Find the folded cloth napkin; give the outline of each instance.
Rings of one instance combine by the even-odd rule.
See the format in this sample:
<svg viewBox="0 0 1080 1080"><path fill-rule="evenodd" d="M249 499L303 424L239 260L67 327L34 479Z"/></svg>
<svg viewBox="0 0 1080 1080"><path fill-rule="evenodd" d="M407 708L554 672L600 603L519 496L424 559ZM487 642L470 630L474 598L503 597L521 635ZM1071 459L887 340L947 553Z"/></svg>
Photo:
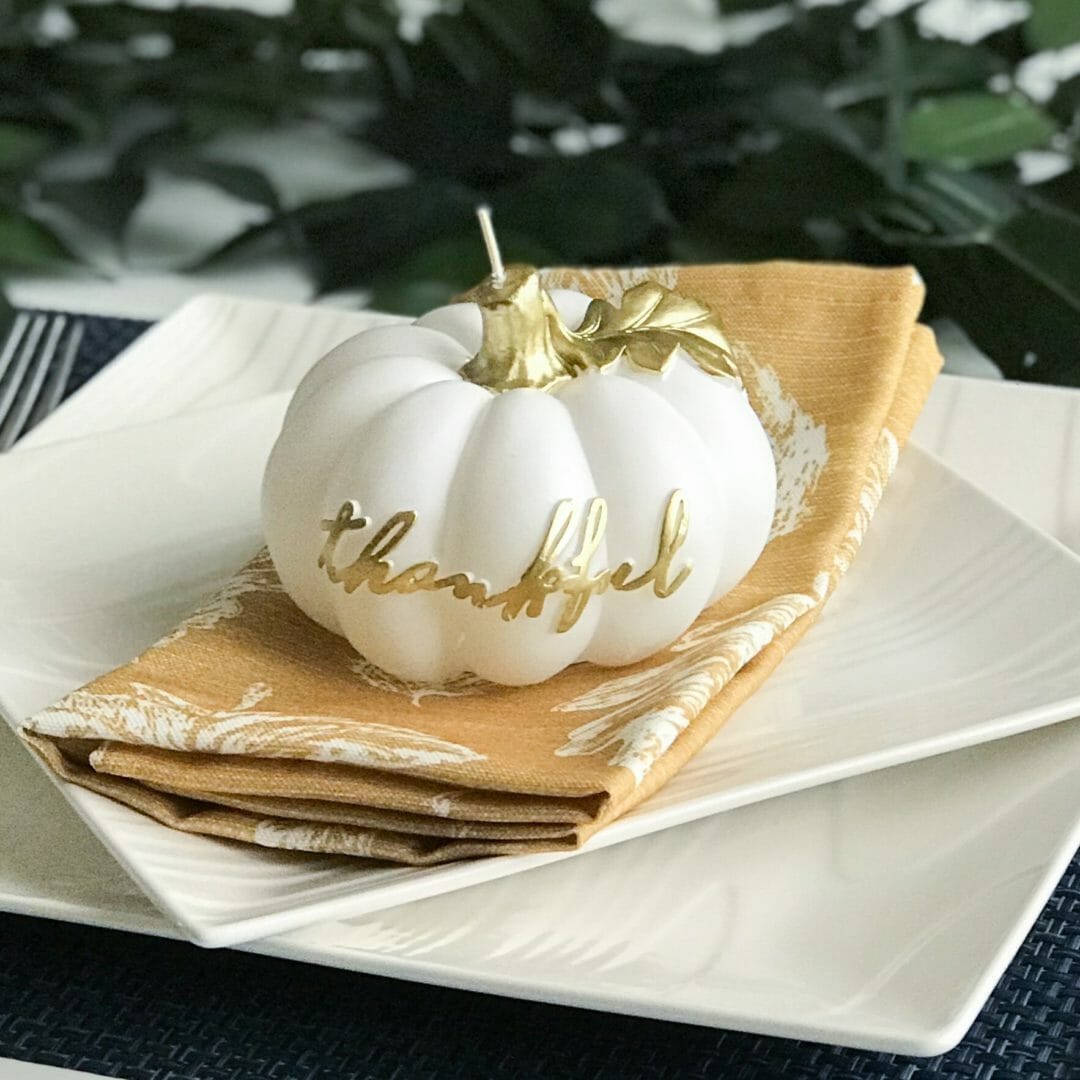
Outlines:
<svg viewBox="0 0 1080 1080"><path fill-rule="evenodd" d="M464 857L572 848L655 792L713 736L812 624L854 557L941 362L931 332L916 322L924 291L913 270L774 263L745 266L664 267L646 271L548 271L547 282L618 300L623 289L647 276L709 303L723 319L750 397L772 438L778 470L778 506L771 540L752 572L671 647L627 669L575 665L547 683L523 688L496 687L470 676L439 686L406 684L367 664L346 642L311 623L283 592L265 552L248 564L206 606L130 663L93 681L25 722L24 737L52 769L70 781L124 803L176 829L281 848L349 854L412 864L430 864Z"/></svg>

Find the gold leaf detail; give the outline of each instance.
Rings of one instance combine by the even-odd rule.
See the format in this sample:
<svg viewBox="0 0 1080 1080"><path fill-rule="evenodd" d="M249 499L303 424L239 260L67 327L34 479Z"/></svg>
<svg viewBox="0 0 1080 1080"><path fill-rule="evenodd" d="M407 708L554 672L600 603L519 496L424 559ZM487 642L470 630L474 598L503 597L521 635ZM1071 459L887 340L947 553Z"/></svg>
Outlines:
<svg viewBox="0 0 1080 1080"><path fill-rule="evenodd" d="M627 289L618 308L599 298L590 304L581 326L572 336L594 355L594 363L605 365L623 357L640 369L661 373L681 346L703 370L710 374L741 381L730 346L717 319L705 304L668 289L652 280Z"/></svg>

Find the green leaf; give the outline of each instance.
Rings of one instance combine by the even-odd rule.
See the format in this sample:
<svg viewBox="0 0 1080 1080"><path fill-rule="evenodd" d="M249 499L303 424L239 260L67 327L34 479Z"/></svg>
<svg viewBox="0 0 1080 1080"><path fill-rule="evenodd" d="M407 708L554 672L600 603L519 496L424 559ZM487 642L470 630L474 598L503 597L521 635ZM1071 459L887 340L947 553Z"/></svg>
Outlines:
<svg viewBox="0 0 1080 1080"><path fill-rule="evenodd" d="M60 180L43 183L40 187L39 197L44 202L61 208L80 222L115 240L121 237L129 219L145 193L146 184L144 175L124 170L109 176L80 180Z"/></svg>
<svg viewBox="0 0 1080 1080"><path fill-rule="evenodd" d="M720 14L729 15L737 13L766 10L777 6L776 0L718 0L716 5Z"/></svg>
<svg viewBox="0 0 1080 1080"><path fill-rule="evenodd" d="M852 118L829 107L826 97L815 88L800 84L785 84L776 87L768 94L765 103L769 115L787 129L806 133L822 140L855 158L869 160L864 136Z"/></svg>
<svg viewBox="0 0 1080 1080"><path fill-rule="evenodd" d="M672 237L669 243L670 257L677 261L691 263L762 261L776 259L812 260L835 256L825 252L809 231L801 228L772 231L751 231L734 228L718 228L704 221L683 228Z"/></svg>
<svg viewBox="0 0 1080 1080"><path fill-rule="evenodd" d="M312 203L280 218L277 227L290 233L307 252L310 268L321 291L371 284L430 244L473 228L476 197L462 188L432 181L419 181L411 184L362 192L343 198Z"/></svg>
<svg viewBox="0 0 1080 1080"><path fill-rule="evenodd" d="M1021 210L1018 189L983 173L926 165L917 170L907 193L909 198L936 223L939 229L947 235L971 233L1002 225Z"/></svg>
<svg viewBox="0 0 1080 1080"><path fill-rule="evenodd" d="M583 0L516 0L511 6L494 0L463 0L455 14L439 13L426 20L423 39L417 45L404 45L393 37L376 45L376 54L385 71L387 90L381 111L365 129L365 137L378 148L432 177L456 177L467 183L485 185L521 173L525 164L512 150L511 137L515 130L515 97L525 93L555 96L562 104L600 106L607 115L611 107L603 104L603 90L615 94L610 84L610 33ZM379 26L365 35L376 44L385 33Z"/></svg>
<svg viewBox="0 0 1080 1080"><path fill-rule="evenodd" d="M22 269L41 269L69 261L70 253L49 229L21 212L0 206L0 265Z"/></svg>
<svg viewBox="0 0 1080 1080"><path fill-rule="evenodd" d="M1080 387L1080 299L1080 222L1054 214L1026 210L988 234L982 242L959 245L913 244L908 253L927 281L929 295L938 310L951 314L978 346L998 364L1007 377Z"/></svg>
<svg viewBox="0 0 1080 1080"><path fill-rule="evenodd" d="M1057 213L1069 216L1080 223L1080 169L1075 168L1036 185L1027 186L1023 190L1024 199L1035 207L1044 209L1052 213Z"/></svg>
<svg viewBox="0 0 1080 1080"><path fill-rule="evenodd" d="M521 182L504 188L491 197L497 226L533 238L564 262L594 262L633 256L644 249L653 233L669 219L662 189L646 171L623 162L593 155L585 157L566 159L546 165Z"/></svg>
<svg viewBox="0 0 1080 1080"><path fill-rule="evenodd" d="M944 41L931 41L911 39L906 42L907 64L901 89L908 94L947 90L981 89L991 77L1008 69L1007 60L987 48ZM885 98L892 88L882 56L876 52L866 64L839 79L828 87L825 94L827 104L834 108L843 108Z"/></svg>
<svg viewBox="0 0 1080 1080"><path fill-rule="evenodd" d="M379 311L415 317L452 302L464 290L442 280L418 279L404 275L390 278L375 285L368 300L368 306Z"/></svg>
<svg viewBox="0 0 1080 1080"><path fill-rule="evenodd" d="M1046 108L1070 134L1073 147L1074 159L1080 160L1080 156L1076 151L1076 131L1071 129L1075 120L1080 114L1080 74L1072 77L1058 84L1053 96L1047 104Z"/></svg>
<svg viewBox="0 0 1080 1080"><path fill-rule="evenodd" d="M0 343L3 343L8 337L13 326L17 314L4 292L0 288Z"/></svg>
<svg viewBox="0 0 1080 1080"><path fill-rule="evenodd" d="M991 244L1015 265L1038 280L1044 286L1072 308L1078 321L1076 329L1080 333L1080 258L1076 257L1080 249L1080 223L1052 215L1029 211L1012 217L992 238Z"/></svg>
<svg viewBox="0 0 1080 1080"><path fill-rule="evenodd" d="M462 235L436 241L426 246L387 275L380 276L375 282L369 305L380 310L409 315L420 315L434 307L445 304L483 279L491 271L478 229L471 229ZM552 265L558 261L551 253L531 240L500 228L498 241L506 263L522 262L538 266Z"/></svg>
<svg viewBox="0 0 1080 1080"><path fill-rule="evenodd" d="M251 166L231 163L197 157L190 154L174 154L162 163L162 167L173 174L198 179L217 187L238 199L275 210L279 209L278 193L273 185L261 171Z"/></svg>
<svg viewBox="0 0 1080 1080"><path fill-rule="evenodd" d="M226 101L200 98L184 104L183 118L186 131L193 141L208 140L224 132L256 128L270 120L267 109L236 100Z"/></svg>
<svg viewBox="0 0 1080 1080"><path fill-rule="evenodd" d="M258 15L245 9L193 5L173 8L154 8L133 3L91 3L68 5L67 14L75 21L81 40L97 42L124 42L139 35L161 33L168 34L177 48L192 47L215 52L230 50L256 42L284 28L284 19Z"/></svg>
<svg viewBox="0 0 1080 1080"><path fill-rule="evenodd" d="M26 124L0 121L0 171L13 171L29 165L44 153L53 142L49 135Z"/></svg>
<svg viewBox="0 0 1080 1080"><path fill-rule="evenodd" d="M297 237L295 222L289 215L280 215L270 220L253 225L228 238L219 247L200 256L183 268L187 272L196 272L208 269L231 272L241 272L246 268L262 264L268 260L279 261L288 258L296 259L306 265L311 259L301 239Z"/></svg>
<svg viewBox="0 0 1080 1080"><path fill-rule="evenodd" d="M1026 40L1034 50L1056 49L1080 42L1080 4L1075 0L1033 0L1033 11L1024 28Z"/></svg>
<svg viewBox="0 0 1080 1080"><path fill-rule="evenodd" d="M1001 96L988 93L957 93L933 98L924 98L907 116L903 133L903 146L906 157L916 161L935 161L961 168L1007 161L1020 151L1044 145L1058 129L1053 119L1035 105L1020 96Z"/></svg>
<svg viewBox="0 0 1080 1080"><path fill-rule="evenodd" d="M730 179L719 184L707 213L694 223L694 227L717 232L733 229L755 232L775 232L801 227L808 219L850 215L881 193L881 181L875 173L849 155L804 135L791 135L776 150L745 159Z"/></svg>
<svg viewBox="0 0 1080 1080"><path fill-rule="evenodd" d="M608 76L611 34L585 0L517 0L512 4L494 0L463 0L463 15L483 28L496 48L502 50L533 87L578 101L590 94L595 86Z"/></svg>
<svg viewBox="0 0 1080 1080"><path fill-rule="evenodd" d="M421 73L413 71L413 83L408 94L389 95L376 117L365 129L365 139L377 149L407 164L419 173L438 178L458 178L467 182L507 175L520 166L510 148L510 135L513 125L510 91L493 80L485 84L482 91L453 72L443 72L429 69Z"/></svg>

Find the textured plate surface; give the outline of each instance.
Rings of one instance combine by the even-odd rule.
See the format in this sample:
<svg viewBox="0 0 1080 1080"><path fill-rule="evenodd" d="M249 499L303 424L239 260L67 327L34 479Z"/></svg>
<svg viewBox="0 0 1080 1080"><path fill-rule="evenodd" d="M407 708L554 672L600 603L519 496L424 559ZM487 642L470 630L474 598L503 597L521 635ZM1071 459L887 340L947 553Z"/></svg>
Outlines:
<svg viewBox="0 0 1080 1080"><path fill-rule="evenodd" d="M22 440L16 450L28 450L54 441L166 418L182 413L247 400L255 396L292 388L321 355L353 334L383 323L401 321L398 316L208 295L185 302L175 313L143 334L102 372Z"/></svg>
<svg viewBox="0 0 1080 1080"><path fill-rule="evenodd" d="M917 450L906 456L855 569L819 626L716 740L653 800L597 837L588 850L800 788L1006 735L1065 718L1076 709L1080 686L1080 567L1077 561ZM0 631L0 696L11 719L33 711L154 639L258 543L256 494L262 462L285 401L280 393L244 403L203 408L168 419L10 457L0 465L0 496L17 526L0 539L0 582L6 619ZM161 907L191 936L206 944L224 944L287 930L319 919L371 911L555 861L561 855L484 861L423 870L367 867L349 860L288 855L173 833L105 799L65 787L65 794ZM225 365L245 372L253 365L224 358Z"/></svg>
<svg viewBox="0 0 1080 1080"><path fill-rule="evenodd" d="M1080 835L1080 762L1075 724L1061 724L1032 734L772 800L530 874L344 923L329 923L248 947L323 963L594 1007L605 1006L676 1018L909 1053L934 1053L957 1041L1052 888ZM919 422L918 439L1041 527L1080 547L1080 393L942 379ZM9 734L0 729L0 908L165 935L176 932L64 805L62 798ZM597 860L610 903L601 918L564 903ZM685 983L675 1006L659 973L679 971ZM970 918L960 926L948 914L960 902ZM661 864L666 888L654 888ZM723 919L706 903L719 901Z"/></svg>

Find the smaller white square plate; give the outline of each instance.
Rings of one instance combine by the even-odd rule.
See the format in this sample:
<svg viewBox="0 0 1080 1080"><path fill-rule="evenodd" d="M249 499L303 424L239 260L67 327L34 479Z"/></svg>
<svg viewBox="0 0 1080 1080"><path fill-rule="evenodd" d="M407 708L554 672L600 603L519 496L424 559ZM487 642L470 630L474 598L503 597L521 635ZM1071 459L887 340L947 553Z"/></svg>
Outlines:
<svg viewBox="0 0 1080 1080"><path fill-rule="evenodd" d="M857 564L821 621L769 682L662 792L597 837L586 852L751 802L1049 724L1080 710L1080 561L914 448L906 453ZM287 396L279 393L9 456L0 462L0 500L14 526L0 534L0 701L12 723L127 658L158 636L259 545L258 480ZM426 869L375 867L349 859L300 856L178 834L99 796L64 786L64 794L152 898L188 935L203 944L228 944L282 932L328 918L359 915L571 857L563 854L473 861ZM227 320L207 300L199 309L208 323L199 346L218 355L218 371L250 372L268 338L304 341L295 324L313 319L306 309L231 301ZM169 344L166 321L155 332L155 380L166 378L161 356L179 356L196 336L188 306L182 342ZM184 402L199 398L191 382L183 384ZM293 356L288 382L304 370ZM216 331L243 323L244 333ZM67 417L85 407L75 398Z"/></svg>

